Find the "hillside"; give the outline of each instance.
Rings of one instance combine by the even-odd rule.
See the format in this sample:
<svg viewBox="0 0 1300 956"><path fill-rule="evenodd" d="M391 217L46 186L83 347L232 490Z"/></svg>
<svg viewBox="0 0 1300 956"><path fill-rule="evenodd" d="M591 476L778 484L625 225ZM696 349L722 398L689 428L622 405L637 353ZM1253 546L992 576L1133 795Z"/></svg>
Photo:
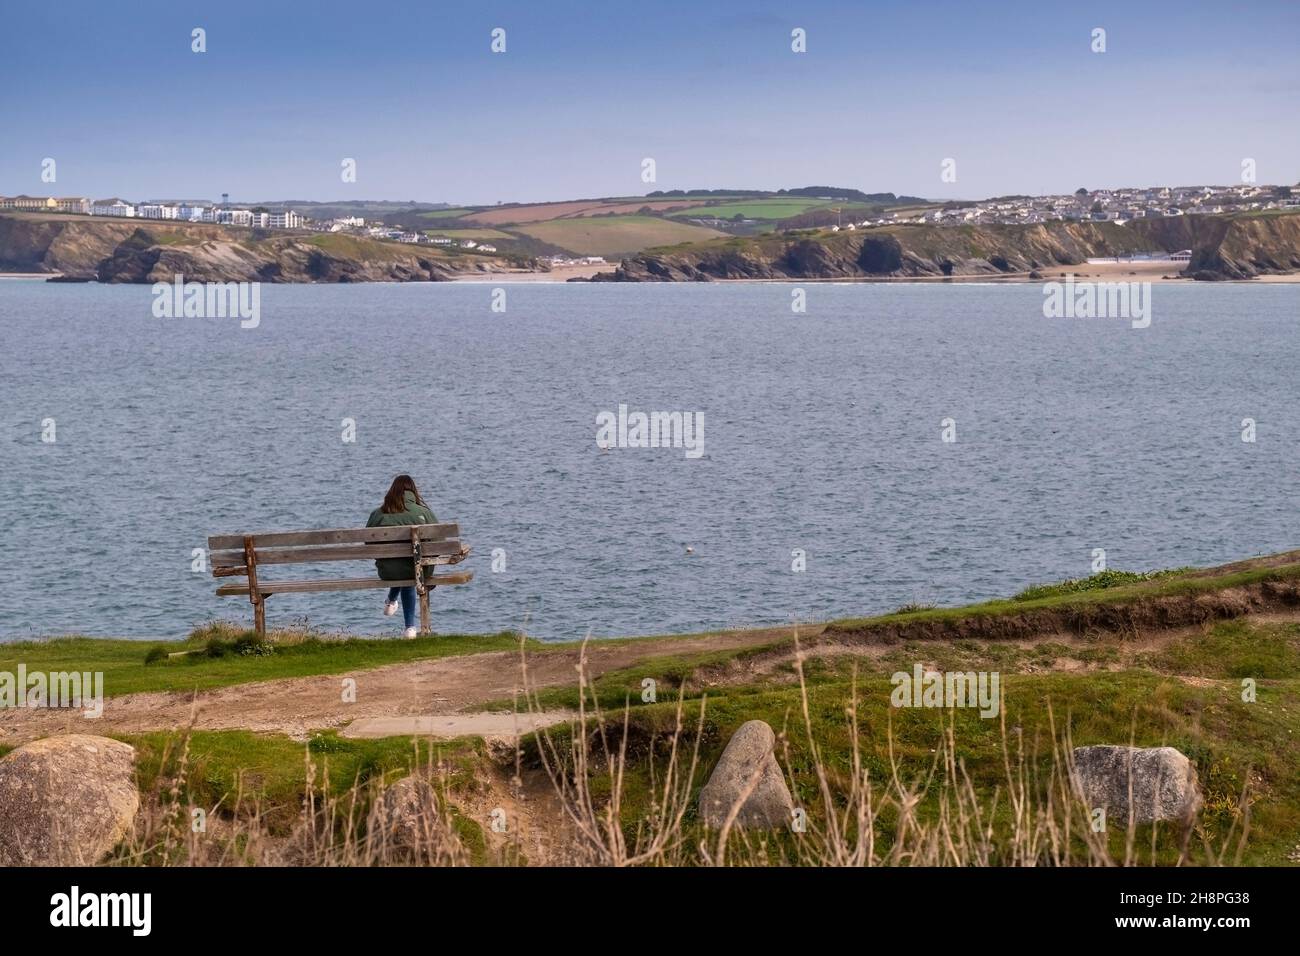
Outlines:
<svg viewBox="0 0 1300 956"><path fill-rule="evenodd" d="M113 283L150 283L170 280L178 274L195 281L246 281L279 282L441 281L468 273L502 271L532 266L530 262L516 262L469 254L449 254L427 246L413 246L330 233L272 233L213 225L32 214L0 214L0 271L56 274Z"/></svg>
<svg viewBox="0 0 1300 956"><path fill-rule="evenodd" d="M616 271L595 276L596 281L704 281L718 279L795 279L1031 277L1094 257L1193 250L1183 275L1198 279L1242 279L1300 271L1300 212L1255 212L1134 219L1125 223L1057 221L1031 225L953 225L892 224L836 232L826 228L841 214L831 200L802 197L711 196L706 198L609 199L528 205L414 210L400 216L409 228L454 241L491 242L500 254L491 256L445 246L401 244L339 233L271 232L202 224L21 213L0 214L0 271L58 274L107 282L150 283L181 275L199 281L331 282L386 281L438 281L463 275L537 269L536 256L594 255L623 260Z"/></svg>
<svg viewBox="0 0 1300 956"><path fill-rule="evenodd" d="M705 281L717 279L806 279L907 278L1020 275L1084 262L1087 258L1191 249L1193 254L1185 273L1197 279L1241 279L1300 270L1300 214L1201 215L1133 220L1122 225L1112 222L1055 222L1031 225L942 226L932 225L889 225L853 231L802 230L653 249L624 260L616 272L596 278L606 281Z"/></svg>
<svg viewBox="0 0 1300 956"><path fill-rule="evenodd" d="M660 245L705 241L726 236L753 236L791 228L826 226L844 218L884 215L885 210L928 209L935 205L913 197L896 197L892 193L870 194L831 187L806 187L776 192L737 190L694 190L631 196L523 204L518 203L401 211L385 214L385 221L437 236L473 238L472 230L493 229L493 241L502 252L525 255L599 255L612 258L626 256Z"/></svg>
<svg viewBox="0 0 1300 956"><path fill-rule="evenodd" d="M108 697L95 731L135 745L146 813L164 817L171 805L217 807L208 837L173 849L182 861L341 863L358 820L304 821L303 807L315 800L368 807L380 788L412 772L433 775L444 809L456 819L467 862L699 864L705 831L695 810L699 792L733 733L749 720L766 720L781 736L780 760L808 832L771 832L757 849L740 837L729 847L739 863L844 863L843 848L827 837L847 814L874 826L868 860L881 865L1095 865L1235 862L1274 865L1300 860L1300 709L1300 552L1291 551L1213 568L1138 573L1111 571L961 608L907 608L876 617L816 625L544 646L506 634L376 641L281 633L254 655L239 652L253 637L214 627L152 653L141 642L75 639L0 644L0 669L101 671ZM1173 826L1112 826L1094 843L1079 842L1089 826L1078 805L1062 801L1062 753L1071 746L1129 744L1176 747L1194 763L1206 801L1187 843ZM916 669L999 673L1002 691L999 717L988 720L972 707L903 707L891 699L894 680ZM0 711L0 755L27 741L67 731L68 713L38 708ZM579 838L570 825L585 818L580 803L612 824L609 843ZM116 863L157 862L157 848L144 838L118 848ZM299 840L305 821L326 839L304 858ZM488 825L494 808L505 807L513 823L505 836ZM351 702L338 694L340 676L353 676L362 692ZM653 848L666 805L670 839ZM952 820L979 817L978 832ZM526 736L515 754L514 720ZM657 700L643 697L648 678L657 688Z"/></svg>
<svg viewBox="0 0 1300 956"><path fill-rule="evenodd" d="M547 269L537 259L601 256L613 261L654 247L769 234L796 227L823 227L846 215L880 215L886 208L911 209L911 198L819 186L775 193L733 190L478 206L384 202L326 203L267 203L268 208L291 208L318 219L347 214L444 241L440 244L403 244L366 238L359 234L259 230L186 222L16 212L0 214L0 271L61 274L71 278L133 283L169 280L178 273L198 281L330 282L442 280L472 273ZM463 247L470 240L495 247L491 255Z"/></svg>

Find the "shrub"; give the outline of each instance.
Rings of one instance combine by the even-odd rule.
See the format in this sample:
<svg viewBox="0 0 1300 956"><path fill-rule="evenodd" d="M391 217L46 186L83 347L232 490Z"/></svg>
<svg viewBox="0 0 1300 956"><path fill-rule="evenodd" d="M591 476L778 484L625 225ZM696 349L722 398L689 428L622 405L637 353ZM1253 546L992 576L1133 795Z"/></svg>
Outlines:
<svg viewBox="0 0 1300 956"><path fill-rule="evenodd" d="M201 654L196 656L211 658L221 658L231 654L239 656L269 656L274 653L274 646L251 631L233 639L225 640L215 636L208 640Z"/></svg>
<svg viewBox="0 0 1300 956"><path fill-rule="evenodd" d="M1025 589L1012 598L1016 601L1027 601L1050 597L1096 590L1101 590L1144 582L1176 572L1163 571L1153 572L1136 572L1116 570L1107 570L1096 573L1084 578L1071 579L1053 584L1035 585Z"/></svg>

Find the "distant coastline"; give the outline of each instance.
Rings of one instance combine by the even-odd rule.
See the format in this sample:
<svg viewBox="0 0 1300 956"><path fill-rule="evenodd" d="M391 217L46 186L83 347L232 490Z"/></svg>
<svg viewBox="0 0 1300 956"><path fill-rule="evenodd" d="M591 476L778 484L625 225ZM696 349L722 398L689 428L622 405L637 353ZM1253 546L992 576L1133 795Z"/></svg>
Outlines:
<svg viewBox="0 0 1300 956"><path fill-rule="evenodd" d="M1141 277L1143 281L1234 280L1294 281L1300 273L1300 210L1289 209L1113 221L1057 221L1023 224L881 224L852 229L792 229L651 248L607 262L600 257L504 257L332 233L301 234L240 230L209 224L127 220L54 214L0 213L0 275L115 284L169 282L179 275L197 282L330 283L438 281L602 282L607 281L1041 281L1069 273L1078 278Z"/></svg>

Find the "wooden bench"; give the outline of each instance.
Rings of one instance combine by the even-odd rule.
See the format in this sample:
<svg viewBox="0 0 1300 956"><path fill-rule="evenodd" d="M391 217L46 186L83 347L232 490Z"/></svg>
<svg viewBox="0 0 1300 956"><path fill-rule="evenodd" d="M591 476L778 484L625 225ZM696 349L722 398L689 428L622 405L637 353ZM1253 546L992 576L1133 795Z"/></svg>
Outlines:
<svg viewBox="0 0 1300 956"><path fill-rule="evenodd" d="M216 591L217 596L247 595L253 606L257 634L265 636L265 599L272 594L415 586L419 598L421 633L430 632L428 590L433 587L469 583L473 572L433 573L434 566L459 564L470 552L459 539L459 527L454 522L355 529L338 529L234 535L218 535L207 538L213 577L247 577L246 583L221 584ZM259 575L262 567L273 565L366 560L409 556L425 573L408 580L384 580L378 577L272 581Z"/></svg>

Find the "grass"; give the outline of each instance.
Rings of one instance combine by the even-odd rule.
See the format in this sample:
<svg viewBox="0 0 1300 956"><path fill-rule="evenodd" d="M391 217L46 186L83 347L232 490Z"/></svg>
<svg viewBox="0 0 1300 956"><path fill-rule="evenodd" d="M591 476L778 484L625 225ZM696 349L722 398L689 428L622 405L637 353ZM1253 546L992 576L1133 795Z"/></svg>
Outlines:
<svg viewBox="0 0 1300 956"><path fill-rule="evenodd" d="M1258 680L1291 680L1300 678L1300 625L1292 623L1267 626L1257 625L1245 620L1222 622L1196 640L1178 642L1163 650L1144 655L1138 660L1142 665L1158 671L1212 679L1238 681L1248 678Z"/></svg>
<svg viewBox="0 0 1300 956"><path fill-rule="evenodd" d="M565 821L575 830L558 842L576 863L690 865L723 863L1020 865L1236 863L1271 866L1300 860L1300 623L1240 617L1138 643L1116 634L1035 642L902 639L873 651L796 659L786 638L742 649L660 654L599 677L530 693L531 709L573 708L587 723L533 734L518 755L520 778L549 786L563 812L535 814L557 828ZM156 818L196 805L214 811L225 828L211 838L245 862L279 863L287 845L313 865L391 862L387 849L375 850L370 813L378 788L418 767L441 787L439 819L447 852L436 862L503 862L473 810L484 777L507 773L480 740L347 740L328 730L303 743L270 734L176 731L119 736L138 748L138 779ZM213 686L272 677L327 673L412 659L517 647L516 635L400 641L300 639L276 643L267 655L246 632L213 626L175 647L192 653L147 664L142 642L69 639L0 645L0 669L102 669L110 693ZM1130 744L1177 747L1195 764L1206 803L1186 844L1174 826L1113 827L1093 839L1063 783L1070 746ZM717 834L704 828L696 810L699 792L736 728L758 718L778 732L778 756L798 808L807 811L809 831ZM1300 576L1300 566L1290 564L1228 571L1117 572L1028 589L1012 599L950 609L922 608L847 623L910 621L1188 596ZM891 675L915 665L998 673L1003 694L1001 719L982 719L974 708L896 708ZM162 828L153 842L124 849L118 862L184 862L212 849L170 840ZM656 681L657 700L642 701L645 680ZM844 651L832 626L821 639ZM529 653L552 654L555 649L533 644Z"/></svg>
<svg viewBox="0 0 1300 956"><path fill-rule="evenodd" d="M514 231L582 255L600 255L610 257L633 254L649 247L710 239L722 234L714 230L650 216L619 215L560 219L522 224L514 227Z"/></svg>
<svg viewBox="0 0 1300 956"><path fill-rule="evenodd" d="M408 260L416 258L437 258L447 254L434 246L403 244L361 238L340 233L319 233L303 237L297 236L293 238L338 256L363 260Z"/></svg>
<svg viewBox="0 0 1300 956"><path fill-rule="evenodd" d="M728 202L713 206L705 206L673 211L670 215L674 218L720 218L727 219L739 215L747 219L770 220L779 220L796 216L811 209L835 204L828 200L793 198L775 198L748 201Z"/></svg>
<svg viewBox="0 0 1300 956"><path fill-rule="evenodd" d="M519 639L512 631L493 635L450 635L406 640L310 637L295 643L271 643L271 654L240 653L239 641L256 636L232 630L211 633L203 628L187 641L154 646L142 641L71 637L0 644L0 671L14 672L21 663L30 672L90 671L103 673L106 697L153 691L194 691L264 680L332 674L402 662L492 651L518 651ZM146 658L153 647L162 647L166 653L189 652L183 656L169 657L146 664ZM225 644L224 653L212 654L214 636L220 649Z"/></svg>
<svg viewBox="0 0 1300 956"><path fill-rule="evenodd" d="M1003 674L1005 721L982 719L974 709L901 709L890 706L889 667L846 663L809 675L803 686L765 683L706 688L688 680L684 713L689 734L698 733L701 784L735 730L746 721L760 718L786 737L786 765L797 807L804 807L814 822L825 826L818 763L841 801L857 761L869 779L887 782L900 771L905 782L928 777L945 750L945 734L952 734L952 755L978 802L991 810L989 832L1009 833L1013 826L1005 802L998 811L996 793L1007 790L1004 747L1024 748L1027 775L1042 798L1061 755L1052 749L1067 727L1070 746L1103 743L1177 747L1195 763L1205 799L1192 847L1193 860L1213 861L1212 847L1221 847L1241 831L1247 812L1241 796L1247 791L1251 834L1242 862L1273 865L1295 861L1300 843L1300 680L1266 675L1300 673L1300 630L1295 626L1230 622L1179 642L1151 661L1166 666L1193 665L1224 677L1250 672L1260 679L1257 701L1245 703L1237 680L1190 683L1175 675L1139 669L1077 673ZM596 771L590 783L596 804L618 798L622 831L630 841L662 796L663 757L680 719L674 699L643 705L636 694L638 671L605 676L589 689L588 710L614 697L632 702L626 717L610 708L617 749L625 739L629 758L617 784ZM1123 827L1111 827L1105 852L1120 860L1131 851L1141 863L1172 864L1181 853L1175 828L1142 826L1136 830L1137 847L1156 847L1145 856L1129 845ZM941 819L944 788L934 788L915 805L918 820L935 824ZM702 834L689 807L683 817L684 843L695 844ZM1002 846L993 862L1011 863L1010 846ZM879 837L887 844L897 836L886 821ZM572 742L571 734L560 730L558 753ZM620 684L631 694L611 695L611 687ZM808 726L800 726L806 693ZM777 833L775 854L786 836Z"/></svg>
<svg viewBox="0 0 1300 956"><path fill-rule="evenodd" d="M511 233L489 228L465 228L453 227L451 228L440 228L424 229L425 233L430 236L443 236L454 239L493 240L508 240L516 238Z"/></svg>
<svg viewBox="0 0 1300 956"><path fill-rule="evenodd" d="M903 613L898 612L870 617L841 619L831 623L830 627L837 631L860 630L907 621L950 621L989 616L1010 616L1034 610L1054 610L1129 603L1139 599L1198 595L1270 581L1292 581L1300 579L1300 563L1270 568L1254 568L1226 574L1210 575L1198 571L1180 570L1118 579L1110 586L1078 587L1072 582L1031 589L1012 599L997 599L961 607L925 609Z"/></svg>
<svg viewBox="0 0 1300 956"><path fill-rule="evenodd" d="M480 748L466 742L434 743L396 740L352 742L327 732L303 743L239 732L204 733L188 732L119 736L137 750L137 784L142 794L142 808L132 832L108 857L109 866L210 865L323 865L346 866L383 864L468 865L495 862L488 857L483 827L454 802L474 793L479 782L475 771L485 757ZM392 813L385 789L408 775L425 782L417 804Z"/></svg>
<svg viewBox="0 0 1300 956"><path fill-rule="evenodd" d="M1118 570L1108 570L1095 573L1085 578L1073 579L1051 584L1031 586L1014 596L1011 600L1020 601L1030 601L1054 596L1075 594L1086 591L1101 590L1149 581L1193 570L1188 568L1147 572L1134 572ZM925 608L913 608L919 610Z"/></svg>
<svg viewBox="0 0 1300 956"><path fill-rule="evenodd" d="M423 219L452 219L461 217L476 211L482 207L458 207L452 208L420 212L419 217Z"/></svg>
<svg viewBox="0 0 1300 956"><path fill-rule="evenodd" d="M273 831L282 832L297 814L309 787L316 786L335 796L372 782L389 783L423 763L444 767L457 790L469 786L473 779L475 766L484 758L481 742L469 741L430 742L399 738L372 740L347 740L330 731L317 734L304 743L281 736L238 731L179 731L115 736L137 748L137 781L142 792L151 790L173 772L182 742L188 749L186 800L192 805L233 814L238 799L256 801Z"/></svg>
<svg viewBox="0 0 1300 956"><path fill-rule="evenodd" d="M703 689L694 683L690 660L661 661L605 677L604 699L617 681L639 690L639 676L678 667L687 702L680 707L670 693L647 705L633 692L627 714L620 712L626 693L601 721L622 765L612 771L592 722L586 735L563 729L534 737L524 745L525 774L572 773L572 747L584 748L582 781L599 831L601 808L616 808L617 839L607 830L575 845L582 862L636 862L637 850L662 816L667 758L675 745L679 758L695 753L694 768L678 767L675 836L641 862L704 863L693 848L712 845L694 810L700 788L735 730L747 720L764 719L779 733L778 752L797 807L806 810L813 839L779 831L753 838L739 833L729 851L731 862L837 862L820 842L853 807L855 778L876 782L874 833L878 863L1052 863L1048 848L1033 850L1006 798L1008 762L1032 806L1050 806L1064 746L1110 743L1177 747L1195 762L1206 802L1188 850L1190 863L1221 861L1249 816L1249 836L1240 862L1259 866L1292 863L1300 840L1300 670L1300 626L1230 622L1175 642L1149 663L1226 675L1254 669L1262 647L1275 677L1261 677L1257 701L1242 702L1236 681L1192 684L1169 674L1138 669L1084 674L1013 674L1003 676L1004 720L981 719L974 710L892 708L887 671L844 663L796 684L756 683ZM472 848L468 862L490 862L479 821L462 809L489 759L481 741L346 740L329 731L304 742L237 731L177 732L118 736L137 748L139 786L188 807L201 807L234 825L281 839L294 832L313 799L347 802L420 766L432 768L445 791L455 830ZM1099 847L1077 844L1067 862L1105 859L1166 865L1178 862L1182 851L1176 827L1111 827ZM950 859L921 834L956 825L948 803L960 797L983 809L988 846ZM905 816L888 791L897 785L916 796ZM348 838L348 826L335 822L337 840Z"/></svg>

